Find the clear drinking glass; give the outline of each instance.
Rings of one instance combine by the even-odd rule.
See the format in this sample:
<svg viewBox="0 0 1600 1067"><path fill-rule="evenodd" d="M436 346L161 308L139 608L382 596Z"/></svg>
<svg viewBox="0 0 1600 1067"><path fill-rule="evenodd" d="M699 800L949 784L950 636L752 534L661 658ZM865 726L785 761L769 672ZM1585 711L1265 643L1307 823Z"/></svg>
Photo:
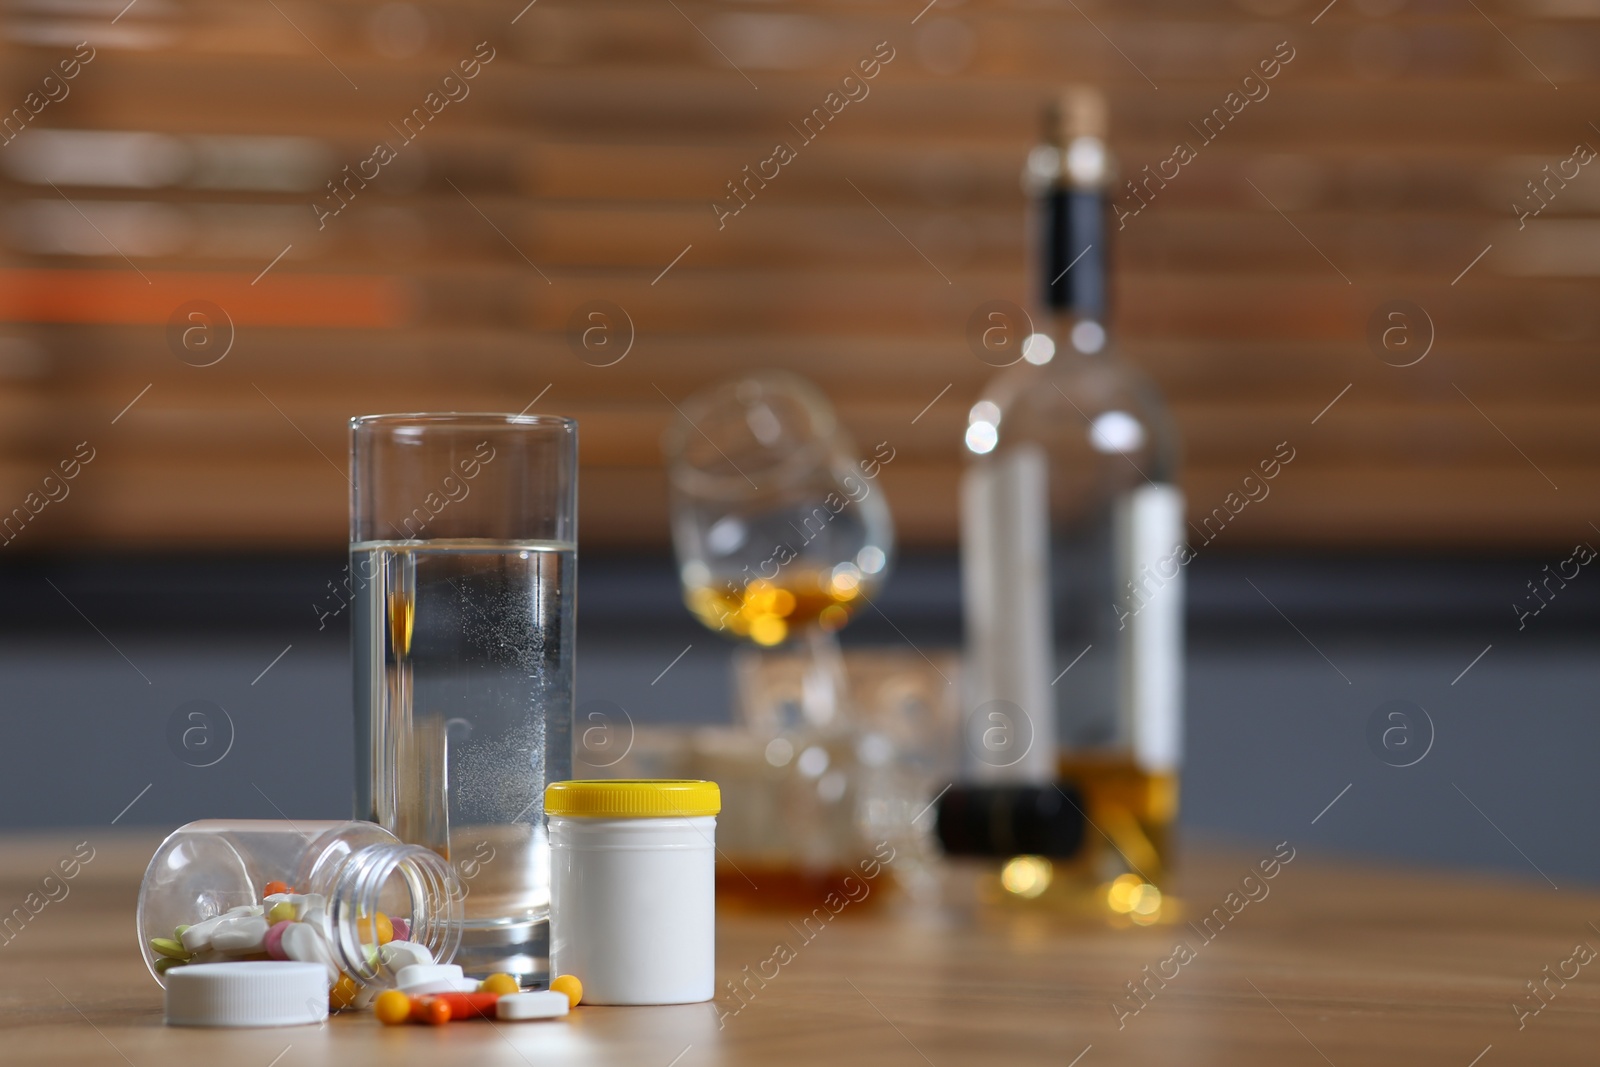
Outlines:
<svg viewBox="0 0 1600 1067"><path fill-rule="evenodd" d="M473 975L505 970L533 982L547 977L550 858L543 809L545 785L571 777L576 530L577 423L561 417L487 414L400 414L352 419L351 569L357 772L356 817L379 823L404 842L428 847L452 862L463 886L461 945L456 961Z"/></svg>

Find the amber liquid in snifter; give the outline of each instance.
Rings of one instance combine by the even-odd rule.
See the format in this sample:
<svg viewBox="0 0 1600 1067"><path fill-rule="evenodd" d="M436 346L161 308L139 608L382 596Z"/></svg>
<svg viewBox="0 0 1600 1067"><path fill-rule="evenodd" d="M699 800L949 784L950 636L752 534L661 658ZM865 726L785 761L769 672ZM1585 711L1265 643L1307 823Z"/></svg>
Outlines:
<svg viewBox="0 0 1600 1067"><path fill-rule="evenodd" d="M720 587L706 584L685 591L685 602L703 625L714 631L723 630L767 648L802 635L806 627L813 625L830 632L843 628L870 592L867 581L853 565L845 564L828 571L781 571L771 579L753 579L742 585L732 580Z"/></svg>

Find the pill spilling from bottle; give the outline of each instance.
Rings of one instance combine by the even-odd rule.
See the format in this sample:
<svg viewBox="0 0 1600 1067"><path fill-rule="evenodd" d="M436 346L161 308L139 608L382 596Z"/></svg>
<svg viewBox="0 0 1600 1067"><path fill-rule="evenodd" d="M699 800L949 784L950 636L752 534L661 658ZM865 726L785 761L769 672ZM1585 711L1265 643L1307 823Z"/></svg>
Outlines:
<svg viewBox="0 0 1600 1067"><path fill-rule="evenodd" d="M330 1011L367 1006L378 992L341 970L329 939L326 897L317 893L295 893L282 881L267 882L259 904L242 905L195 923L177 926L170 937L149 938L157 972L163 975L186 965L263 961L294 961L320 965L326 973ZM409 970L434 967L434 956L427 946L408 940L410 923L378 912L356 920L356 929L363 954L371 967L397 976ZM454 967L455 985L429 992L461 992L461 968Z"/></svg>
<svg viewBox="0 0 1600 1067"><path fill-rule="evenodd" d="M398 988L378 994L373 1004L374 1015L387 1026L411 1023L438 1025L453 1021L491 1020L504 1021L529 1021L564 1016L582 1000L582 983L571 974L554 978L548 991L522 992L515 976L503 973L492 974L480 981L464 977L458 965L421 965L403 969L397 976Z"/></svg>
<svg viewBox="0 0 1600 1067"><path fill-rule="evenodd" d="M570 1011L571 1002L565 993L552 990L546 991L499 993L484 991L470 992L410 994L398 988L380 993L373 1004L374 1015L385 1025L401 1025L409 1022L430 1025L441 1025L454 1021L490 1020L501 1021L529 1021L562 1017Z"/></svg>

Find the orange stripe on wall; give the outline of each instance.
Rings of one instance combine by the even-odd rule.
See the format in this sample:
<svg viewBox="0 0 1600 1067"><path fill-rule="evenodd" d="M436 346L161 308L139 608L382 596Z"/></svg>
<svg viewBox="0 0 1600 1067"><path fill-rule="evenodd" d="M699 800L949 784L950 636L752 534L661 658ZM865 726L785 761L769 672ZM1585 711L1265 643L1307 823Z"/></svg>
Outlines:
<svg viewBox="0 0 1600 1067"><path fill-rule="evenodd" d="M218 304L236 324L307 327L396 327L406 323L412 302L408 284L399 278L373 275L268 273L252 286L255 275L205 272L175 272L90 270L0 269L0 321L37 323L142 324L165 323L179 306L198 299Z"/></svg>

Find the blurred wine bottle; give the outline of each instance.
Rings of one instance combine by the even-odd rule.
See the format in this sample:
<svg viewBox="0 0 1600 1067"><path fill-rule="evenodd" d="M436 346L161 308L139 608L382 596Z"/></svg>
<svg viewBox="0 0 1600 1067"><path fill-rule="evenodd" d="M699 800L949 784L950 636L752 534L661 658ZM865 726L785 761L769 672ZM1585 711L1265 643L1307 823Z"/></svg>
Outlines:
<svg viewBox="0 0 1600 1067"><path fill-rule="evenodd" d="M1056 888L1094 897L1136 921L1155 921L1170 856L1170 832L1178 811L1183 640L1183 496L1175 483L1179 446L1161 396L1147 379L1117 357L1110 333L1108 192L1116 170L1106 144L1107 103L1094 89L1072 88L1047 109L1044 140L1030 152L1025 171L1037 293L1028 311L990 313L982 341L993 362L1005 365L970 410L965 440L969 461L962 488L962 560L967 639L966 776L977 781L1035 783L1067 779L1080 791L1093 827L1072 864L1055 863Z"/></svg>

